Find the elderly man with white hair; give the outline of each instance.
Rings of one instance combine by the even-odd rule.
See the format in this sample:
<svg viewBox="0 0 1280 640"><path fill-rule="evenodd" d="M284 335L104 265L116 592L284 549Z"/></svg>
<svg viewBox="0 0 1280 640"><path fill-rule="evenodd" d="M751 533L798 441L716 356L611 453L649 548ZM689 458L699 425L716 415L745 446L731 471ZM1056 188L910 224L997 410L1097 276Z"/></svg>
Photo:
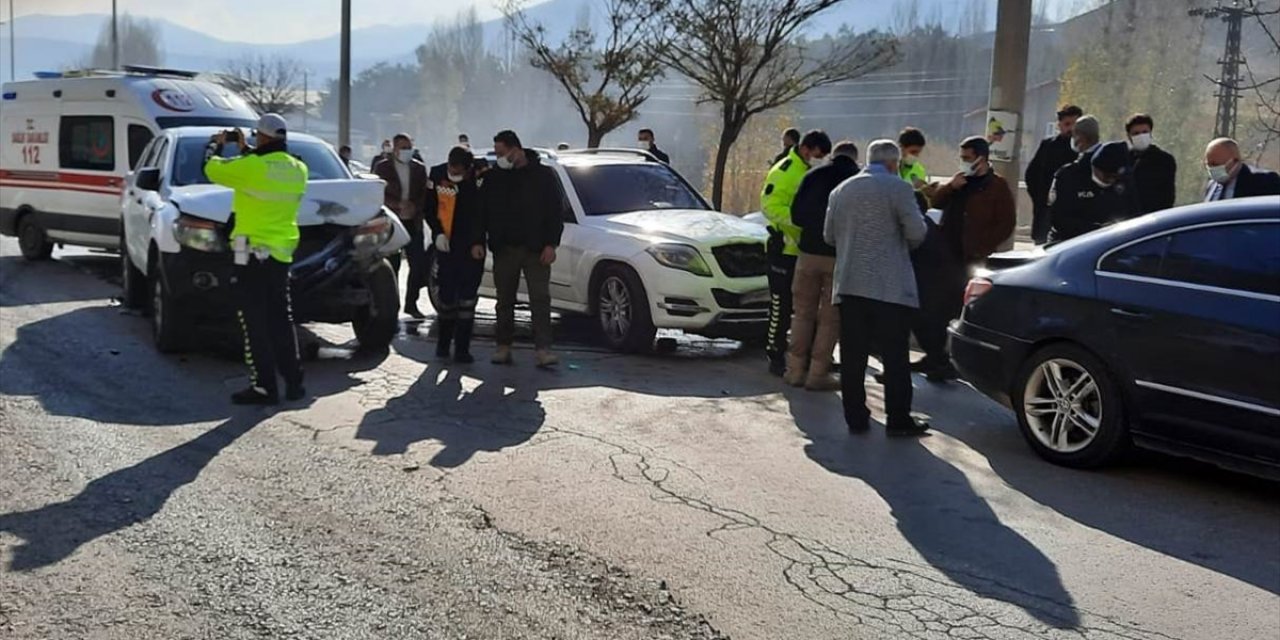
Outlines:
<svg viewBox="0 0 1280 640"><path fill-rule="evenodd" d="M1280 194L1280 174L1251 167L1243 162L1239 146L1235 140L1228 138L1218 138L1208 144L1205 154L1205 167L1210 179L1205 190L1205 202L1254 196L1275 195Z"/></svg>
<svg viewBox="0 0 1280 640"><path fill-rule="evenodd" d="M825 241L837 248L833 293L840 310L841 330L842 390L845 418L851 432L867 431L871 414L866 406L865 369L874 344L884 369L886 428L888 435L911 436L925 434L929 425L911 416L912 392L909 364L909 332L920 302L910 252L924 241L927 228L911 185L898 178L901 150L892 140L877 140L868 147L867 165L864 171L840 184L830 195L824 233Z"/></svg>

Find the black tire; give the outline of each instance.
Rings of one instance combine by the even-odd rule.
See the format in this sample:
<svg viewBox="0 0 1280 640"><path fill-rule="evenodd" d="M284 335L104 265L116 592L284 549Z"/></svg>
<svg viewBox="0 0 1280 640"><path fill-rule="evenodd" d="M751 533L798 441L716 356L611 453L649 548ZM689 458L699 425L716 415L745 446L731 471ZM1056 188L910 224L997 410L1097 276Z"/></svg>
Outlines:
<svg viewBox="0 0 1280 640"><path fill-rule="evenodd" d="M424 287L426 291L428 299L433 309L438 311L440 307L438 299L439 292L438 287L439 265L437 258L439 254L433 247L427 250L426 259L426 273Z"/></svg>
<svg viewBox="0 0 1280 640"><path fill-rule="evenodd" d="M53 243L49 241L44 230L35 220L31 214L24 215L18 225L17 232L20 250L23 257L30 261L42 261L50 258L54 247Z"/></svg>
<svg viewBox="0 0 1280 640"><path fill-rule="evenodd" d="M389 264L383 259L364 276L366 284L371 296L370 305L359 312L352 322L354 331L362 351L379 353L387 351L392 341L399 331L399 292L395 274Z"/></svg>
<svg viewBox="0 0 1280 640"><path fill-rule="evenodd" d="M150 317L154 342L158 351L167 354L178 353L186 351L193 327L185 319L185 315L174 300L161 273L159 263L151 266L149 285L151 297L150 304Z"/></svg>
<svg viewBox="0 0 1280 640"><path fill-rule="evenodd" d="M1074 344L1062 343L1048 346L1032 354L1019 371L1010 394L1021 432L1032 449L1044 459L1059 465L1076 468L1094 468L1113 461L1126 452L1130 444L1123 396L1111 372L1101 360L1088 351Z"/></svg>
<svg viewBox="0 0 1280 640"><path fill-rule="evenodd" d="M630 268L620 265L608 265L603 268L596 279L593 289L593 309L605 341L612 349L626 353L642 353L652 350L656 333L645 289L638 275Z"/></svg>
<svg viewBox="0 0 1280 640"><path fill-rule="evenodd" d="M124 307L130 309L141 309L147 306L148 292L148 283L145 274L132 263L125 242L125 235L122 229L120 240L121 276L122 296L121 300Z"/></svg>

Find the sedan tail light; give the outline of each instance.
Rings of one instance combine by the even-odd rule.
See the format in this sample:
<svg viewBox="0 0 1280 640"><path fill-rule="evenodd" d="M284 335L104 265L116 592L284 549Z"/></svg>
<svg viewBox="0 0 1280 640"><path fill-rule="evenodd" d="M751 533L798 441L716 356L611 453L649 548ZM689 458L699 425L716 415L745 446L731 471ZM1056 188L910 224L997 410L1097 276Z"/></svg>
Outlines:
<svg viewBox="0 0 1280 640"><path fill-rule="evenodd" d="M964 305L967 306L971 303L984 295L993 288L993 283L988 279L980 277L975 277L970 280L967 285L964 294Z"/></svg>

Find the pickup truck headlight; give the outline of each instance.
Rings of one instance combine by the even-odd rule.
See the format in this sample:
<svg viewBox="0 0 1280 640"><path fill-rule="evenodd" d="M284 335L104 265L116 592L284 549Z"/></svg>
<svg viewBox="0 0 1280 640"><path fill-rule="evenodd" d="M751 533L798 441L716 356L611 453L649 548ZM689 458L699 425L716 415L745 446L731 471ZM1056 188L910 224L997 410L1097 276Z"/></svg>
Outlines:
<svg viewBox="0 0 1280 640"><path fill-rule="evenodd" d="M670 268L686 271L699 276L708 277L712 276L710 268L697 249L690 246L678 244L659 244L650 246L645 250L659 263Z"/></svg>
<svg viewBox="0 0 1280 640"><path fill-rule="evenodd" d="M229 248L224 225L211 221L183 214L178 219L174 224L174 234L177 241L183 246L203 252L226 252Z"/></svg>
<svg viewBox="0 0 1280 640"><path fill-rule="evenodd" d="M380 215L355 229L353 239L354 248L358 251L375 251L383 245L391 238L394 229L389 218L385 215Z"/></svg>

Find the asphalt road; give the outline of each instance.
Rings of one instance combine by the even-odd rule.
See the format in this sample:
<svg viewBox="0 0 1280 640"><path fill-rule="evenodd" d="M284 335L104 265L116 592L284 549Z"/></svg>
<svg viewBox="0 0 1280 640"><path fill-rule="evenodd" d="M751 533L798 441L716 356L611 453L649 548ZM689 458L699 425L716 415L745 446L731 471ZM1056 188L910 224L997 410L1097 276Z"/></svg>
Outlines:
<svg viewBox="0 0 1280 640"><path fill-rule="evenodd" d="M115 258L63 251L53 263L24 264L10 238L0 243L0 638L709 638L760 639L985 638L1280 639L1280 486L1185 461L1147 454L1100 473L1071 472L1041 463L1022 444L1011 415L964 385L935 386L917 379L917 408L931 415L937 432L918 441L846 433L836 395L784 390L764 371L759 354L730 343L682 339L673 353L645 357L615 356L585 341L568 342L559 372L536 371L529 349L518 349L515 368L435 362L424 325L409 323L385 359L351 355L347 327L314 326L308 339L325 345L307 370L314 402L273 411L231 409L224 397L245 383L239 364L217 353L162 357L151 348L146 320L116 307ZM584 335L590 324L561 323L561 338Z"/></svg>

